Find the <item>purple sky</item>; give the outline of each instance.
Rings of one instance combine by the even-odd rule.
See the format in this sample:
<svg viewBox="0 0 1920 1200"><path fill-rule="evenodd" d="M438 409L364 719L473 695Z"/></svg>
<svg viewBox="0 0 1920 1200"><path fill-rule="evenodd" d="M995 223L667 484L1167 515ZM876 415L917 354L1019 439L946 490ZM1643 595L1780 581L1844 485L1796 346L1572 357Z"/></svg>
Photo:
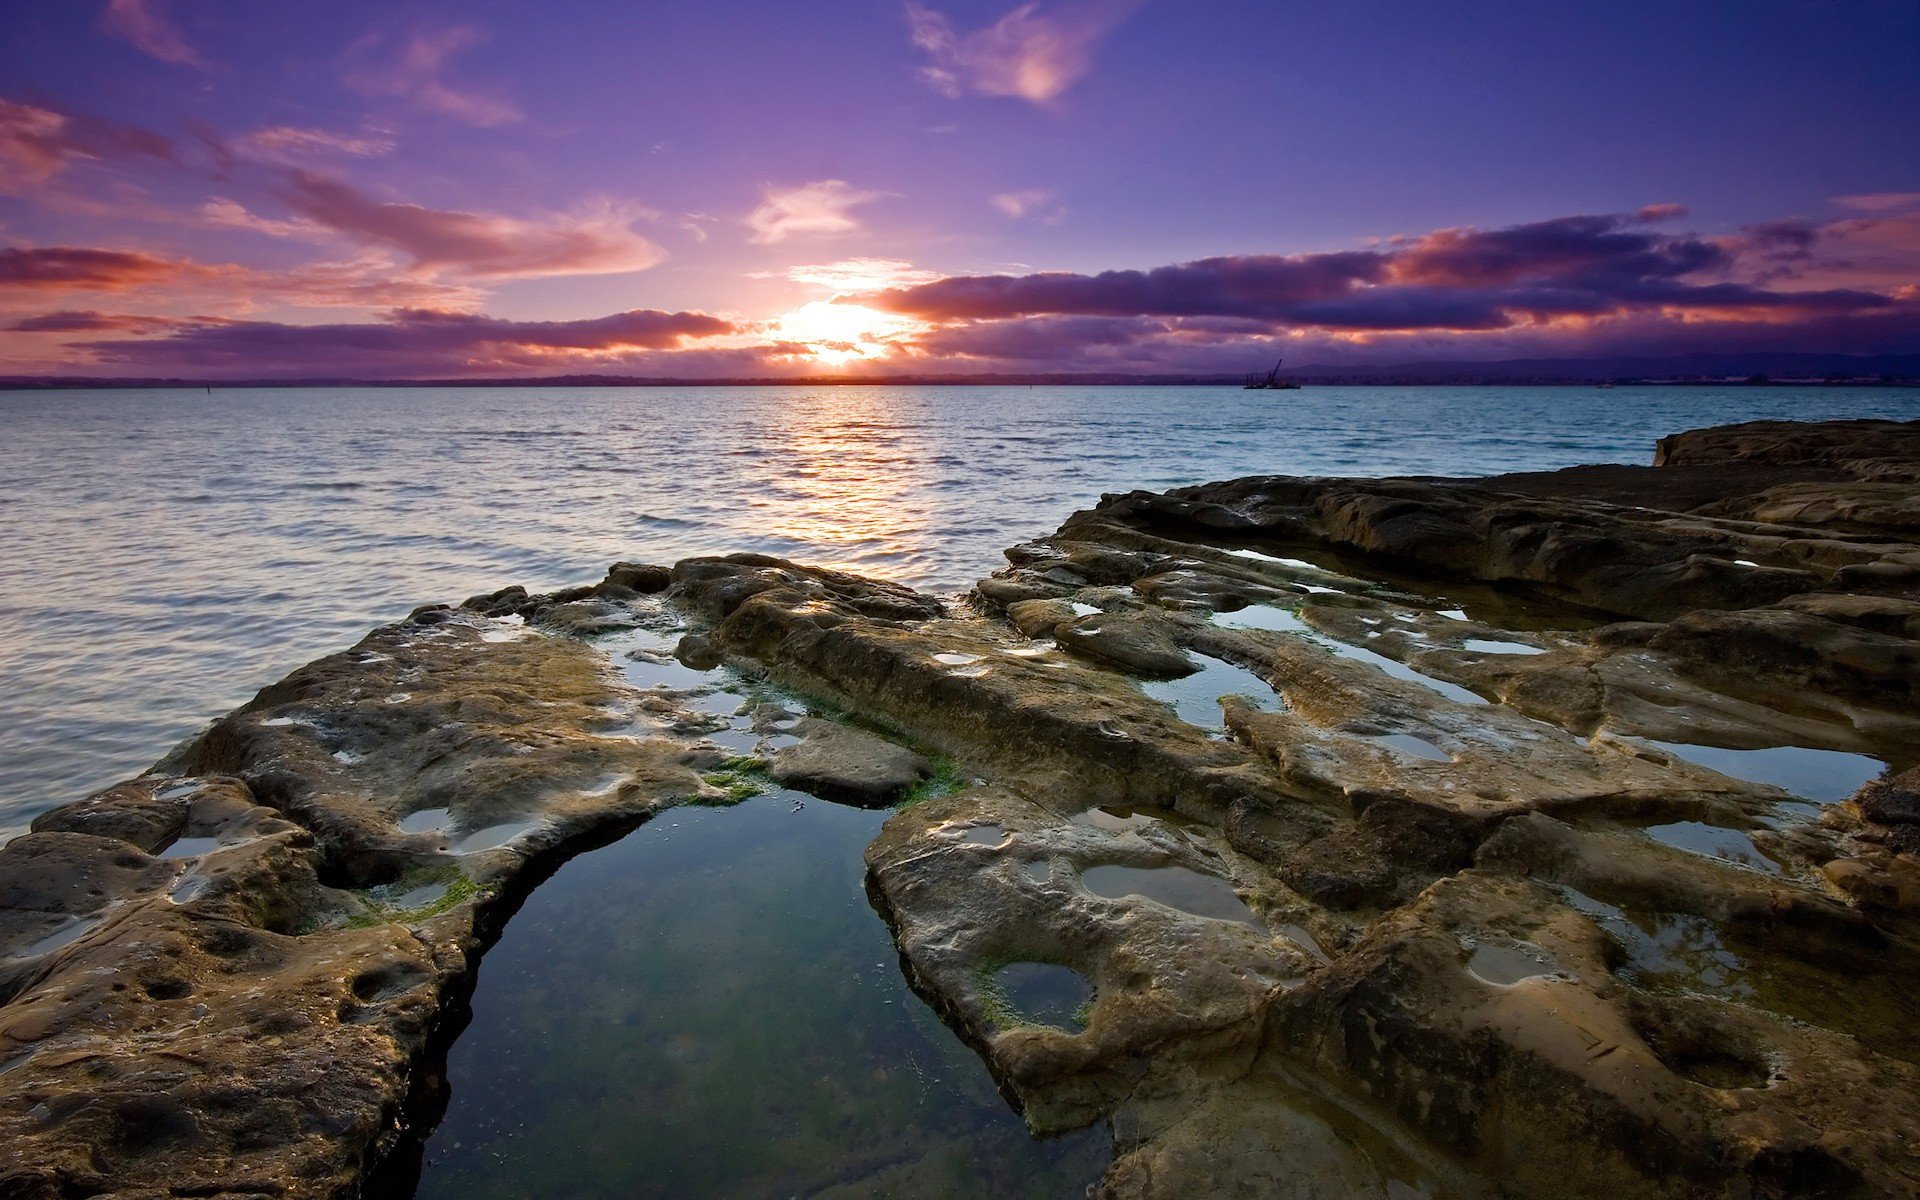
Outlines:
<svg viewBox="0 0 1920 1200"><path fill-rule="evenodd" d="M1320 3L1141 0L654 4L615 1L259 4L230 0L74 0L9 6L0 52L0 374L424 377L592 372L695 375L916 371L1242 371L1284 354L1294 364L1771 350L1920 353L1920 9L1908 0L1767 3Z"/></svg>

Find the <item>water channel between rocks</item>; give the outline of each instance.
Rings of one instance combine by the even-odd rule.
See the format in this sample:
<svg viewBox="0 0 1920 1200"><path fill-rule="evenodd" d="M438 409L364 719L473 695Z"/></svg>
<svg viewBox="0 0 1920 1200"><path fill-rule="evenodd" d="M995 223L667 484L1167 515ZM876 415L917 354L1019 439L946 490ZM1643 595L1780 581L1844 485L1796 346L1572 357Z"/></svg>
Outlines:
<svg viewBox="0 0 1920 1200"><path fill-rule="evenodd" d="M1101 1128L1038 1142L996 1091L984 1065L905 984L887 926L865 899L861 853L887 816L776 791L728 809L671 809L621 841L571 861L529 898L483 963L469 1026L449 1054L450 1108L429 1144L417 1195L425 1200L507 1197L656 1197L1079 1196L1107 1165L1109 1136Z"/></svg>

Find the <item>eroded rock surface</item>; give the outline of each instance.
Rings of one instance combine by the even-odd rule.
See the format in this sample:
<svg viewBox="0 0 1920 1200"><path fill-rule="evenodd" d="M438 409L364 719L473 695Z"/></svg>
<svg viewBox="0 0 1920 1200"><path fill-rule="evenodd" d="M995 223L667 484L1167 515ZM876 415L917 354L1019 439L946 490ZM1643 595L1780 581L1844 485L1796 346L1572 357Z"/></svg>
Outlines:
<svg viewBox="0 0 1920 1200"><path fill-rule="evenodd" d="M0 848L0 1195L357 1195L363 1176L405 1133L406 1106L442 1013L468 986L480 952L540 866L674 802L719 796L695 769L720 752L670 725L681 715L665 697L642 698L585 643L533 630L522 618L427 609L273 685L147 774L37 819L32 831Z"/></svg>
<svg viewBox="0 0 1920 1200"><path fill-rule="evenodd" d="M421 614L274 686L148 775L46 816L0 856L0 1106L12 1194L344 1194L391 1146L438 1017L539 865L677 800L722 801L765 773L828 797L901 807L867 851L868 884L915 987L975 1047L1037 1132L1109 1123L1118 1153L1099 1194L1130 1200L1197 1196L1890 1197L1920 1194L1920 1038L1912 1019L1919 893L1920 554L1906 492L1920 471L1920 425L1738 426L1664 439L1656 468L1607 467L1476 480L1260 478L1109 498L1009 557L963 604L755 554L616 566L602 584L541 597L513 588ZM688 683L723 665L806 702L704 698Z"/></svg>

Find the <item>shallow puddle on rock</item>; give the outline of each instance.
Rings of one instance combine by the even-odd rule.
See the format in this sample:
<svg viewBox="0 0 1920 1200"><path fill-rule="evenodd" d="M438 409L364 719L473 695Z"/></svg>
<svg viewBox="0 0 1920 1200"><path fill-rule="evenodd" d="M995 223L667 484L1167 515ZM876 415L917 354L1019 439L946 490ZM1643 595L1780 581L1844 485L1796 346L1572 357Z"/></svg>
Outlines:
<svg viewBox="0 0 1920 1200"><path fill-rule="evenodd" d="M1094 989L1086 978L1070 968L1057 964L1034 962L1017 962L1003 966L992 975L992 982L1007 1010L1007 1015L1016 1021L1076 1032L1084 1028L1086 1010L1094 995Z"/></svg>
<svg viewBox="0 0 1920 1200"><path fill-rule="evenodd" d="M975 845L998 846L1007 840L1007 835L1004 829L996 824L983 824L969 827L958 836L962 843Z"/></svg>
<svg viewBox="0 0 1920 1200"><path fill-rule="evenodd" d="M1026 865L1025 870L1029 879L1036 883L1045 884L1050 882L1053 874L1052 861L1043 859L1030 862Z"/></svg>
<svg viewBox="0 0 1920 1200"><path fill-rule="evenodd" d="M214 836L178 837L157 853L157 857L168 859L182 859L198 857L211 852L224 844L221 838Z"/></svg>
<svg viewBox="0 0 1920 1200"><path fill-rule="evenodd" d="M1463 641L1462 648L1469 651L1491 654L1508 655L1534 655L1546 652L1541 648L1527 643L1490 639L1468 638Z"/></svg>
<svg viewBox="0 0 1920 1200"><path fill-rule="evenodd" d="M453 1047L448 1065L451 1107L429 1143L418 1196L426 1200L504 1200L535 1196L591 1200L732 1200L795 1196L1078 1196L1109 1161L1108 1137L1097 1128L1056 1141L1036 1142L998 1094L984 1064L906 987L888 930L866 901L861 853L889 814L817 803L793 810L794 793L775 792L728 809L675 809L612 845L576 858L532 894L481 966L471 1025Z"/></svg>
<svg viewBox="0 0 1920 1200"><path fill-rule="evenodd" d="M1032 645L1008 648L1001 652L1009 656L1023 658L1037 658L1042 657L1056 650L1056 645L1051 639L1034 642Z"/></svg>
<svg viewBox="0 0 1920 1200"><path fill-rule="evenodd" d="M981 655L952 652L941 652L933 656L936 661L949 666L964 666L981 661Z"/></svg>
<svg viewBox="0 0 1920 1200"><path fill-rule="evenodd" d="M1339 656L1373 665L1391 677L1419 684L1461 704L1484 705L1489 701L1468 689L1422 673L1399 661L1373 651L1344 642L1314 628L1291 610L1271 605L1250 605L1234 612L1219 612L1212 615L1212 622L1222 627L1289 633L1309 639L1319 646Z"/></svg>
<svg viewBox="0 0 1920 1200"><path fill-rule="evenodd" d="M1530 944L1492 941L1482 941L1473 946L1466 964L1467 969L1476 979L1493 986L1510 987L1529 979L1560 975L1559 967L1546 952Z"/></svg>
<svg viewBox="0 0 1920 1200"><path fill-rule="evenodd" d="M1224 551L1229 555L1250 560L1271 563L1296 569L1325 573L1324 569L1304 560L1274 555L1251 549L1239 548Z"/></svg>
<svg viewBox="0 0 1920 1200"><path fill-rule="evenodd" d="M523 819L480 828L462 835L450 848L454 854L469 854L482 852L505 846L541 824L539 820Z"/></svg>
<svg viewBox="0 0 1920 1200"><path fill-rule="evenodd" d="M1848 952L1836 946L1823 954L1723 934L1713 922L1696 915L1625 910L1566 887L1557 889L1573 907L1595 921L1624 950L1624 960L1615 972L1628 982L1659 994L1700 992L1855 1037L1872 1050L1911 1063L1920 1063L1920 1024L1914 1023L1911 989L1885 971L1886 957L1882 952ZM1832 985L1837 975L1848 980L1845 988Z"/></svg>
<svg viewBox="0 0 1920 1200"><path fill-rule="evenodd" d="M168 894L170 901L176 904L184 904L189 903L203 894L212 881L209 877L190 872L181 876L171 887Z"/></svg>
<svg viewBox="0 0 1920 1200"><path fill-rule="evenodd" d="M1073 818L1075 823L1113 832L1125 832L1149 827L1157 822L1157 818L1144 812L1119 806L1098 806L1075 814Z"/></svg>
<svg viewBox="0 0 1920 1200"><path fill-rule="evenodd" d="M447 808L433 808L417 811L407 815L397 822L398 829L403 833L414 834L437 832L447 829L452 824L451 811Z"/></svg>
<svg viewBox="0 0 1920 1200"><path fill-rule="evenodd" d="M1886 767L1880 760L1861 754L1789 746L1750 750L1739 750L1650 740L1649 743L1686 761L1733 778L1771 785L1811 801L1830 802L1843 800L1854 794L1863 784L1879 776Z"/></svg>
<svg viewBox="0 0 1920 1200"><path fill-rule="evenodd" d="M1684 821L1646 827L1645 832L1656 841L1675 848L1773 874L1781 873L1781 866L1763 854L1745 832L1693 821Z"/></svg>
<svg viewBox="0 0 1920 1200"><path fill-rule="evenodd" d="M446 882L422 885L397 894L382 896L380 901L391 909L409 912L427 908L443 899L450 889Z"/></svg>
<svg viewBox="0 0 1920 1200"><path fill-rule="evenodd" d="M1070 606L1076 615L1082 617L1097 614L1105 611L1097 606L1078 602L1070 602Z"/></svg>
<svg viewBox="0 0 1920 1200"><path fill-rule="evenodd" d="M1082 870L1081 881L1087 889L1097 895L1112 899L1130 896L1140 896L1193 916L1231 921L1257 929L1265 929L1227 881L1176 865L1148 868L1108 864Z"/></svg>
<svg viewBox="0 0 1920 1200"><path fill-rule="evenodd" d="M1219 659L1195 653L1189 656L1202 668L1193 674L1175 680L1141 681L1138 685L1146 695L1171 707L1180 719L1199 728L1215 732L1224 732L1225 724L1219 701L1225 695L1241 695L1259 708L1273 710L1283 707L1280 698L1262 678L1247 668Z"/></svg>
<svg viewBox="0 0 1920 1200"><path fill-rule="evenodd" d="M12 952L11 957L20 958L33 958L62 948L75 942L100 924L101 918L97 916L79 918L70 918L67 922L40 938Z"/></svg>
<svg viewBox="0 0 1920 1200"><path fill-rule="evenodd" d="M1429 761L1451 761L1452 757L1448 752L1431 742L1413 735L1396 733L1372 736L1368 739L1401 754Z"/></svg>

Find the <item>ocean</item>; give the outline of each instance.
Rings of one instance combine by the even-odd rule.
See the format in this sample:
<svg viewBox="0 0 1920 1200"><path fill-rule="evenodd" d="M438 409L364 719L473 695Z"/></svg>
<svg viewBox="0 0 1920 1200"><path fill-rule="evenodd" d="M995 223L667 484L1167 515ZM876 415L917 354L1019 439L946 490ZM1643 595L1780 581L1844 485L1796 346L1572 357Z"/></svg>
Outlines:
<svg viewBox="0 0 1920 1200"><path fill-rule="evenodd" d="M1899 389L1747 387L1323 387L1276 393L1212 387L284 388L0 392L0 559L6 567L7 624L0 638L0 841L42 811L142 770L177 742L290 670L415 607L519 583L536 590L596 580L613 560L668 562L690 555L751 549L954 593L1001 564L1003 547L1044 534L1106 492L1163 488L1249 474L1483 474L1597 462L1650 463L1655 438L1681 429L1756 418L1920 417L1920 393Z"/></svg>

